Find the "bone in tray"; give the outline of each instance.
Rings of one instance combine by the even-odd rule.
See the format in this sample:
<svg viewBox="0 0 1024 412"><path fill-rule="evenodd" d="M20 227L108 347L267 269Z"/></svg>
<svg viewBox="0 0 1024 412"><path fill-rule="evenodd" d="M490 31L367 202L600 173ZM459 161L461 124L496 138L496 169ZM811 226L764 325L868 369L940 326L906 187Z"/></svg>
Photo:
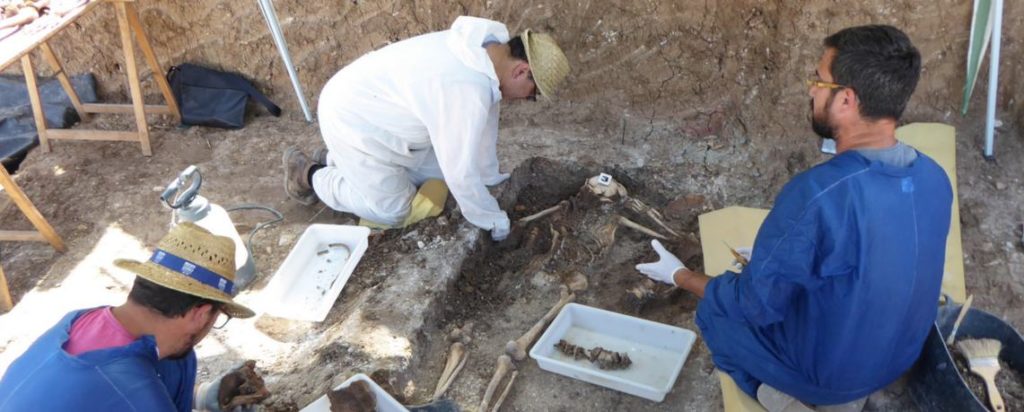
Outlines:
<svg viewBox="0 0 1024 412"><path fill-rule="evenodd" d="M306 300L311 307L316 305L319 301L319 297L324 295L327 291L331 290L338 279L346 261L350 258L351 252L349 248L343 244L339 243L332 243L319 249L310 265L316 270L316 291L319 292L319 296L308 296Z"/></svg>
<svg viewBox="0 0 1024 412"><path fill-rule="evenodd" d="M566 355L576 360L586 359L595 364L602 370L612 370L629 368L632 363L627 352L614 352L601 347L596 347L589 350L583 347L572 344L563 339L553 346Z"/></svg>

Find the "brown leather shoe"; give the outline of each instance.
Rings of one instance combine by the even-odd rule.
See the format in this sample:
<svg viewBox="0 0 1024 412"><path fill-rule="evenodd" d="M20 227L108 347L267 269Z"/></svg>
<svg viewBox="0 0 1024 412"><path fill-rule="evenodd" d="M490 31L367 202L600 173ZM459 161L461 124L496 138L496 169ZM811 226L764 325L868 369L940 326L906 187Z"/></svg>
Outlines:
<svg viewBox="0 0 1024 412"><path fill-rule="evenodd" d="M324 147L325 148L319 148L313 152L312 156L312 160L317 163L321 165L327 165L327 159L328 149Z"/></svg>
<svg viewBox="0 0 1024 412"><path fill-rule="evenodd" d="M282 159L284 170L284 184L286 195L304 205L311 205L316 203L318 199L307 178L310 169L315 163L305 154L295 146L291 146L286 149L283 154Z"/></svg>

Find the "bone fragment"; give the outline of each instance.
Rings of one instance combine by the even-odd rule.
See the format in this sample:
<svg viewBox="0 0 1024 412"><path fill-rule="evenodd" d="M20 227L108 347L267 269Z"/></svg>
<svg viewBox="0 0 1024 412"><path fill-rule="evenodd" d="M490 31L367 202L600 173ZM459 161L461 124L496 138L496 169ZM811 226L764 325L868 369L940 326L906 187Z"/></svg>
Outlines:
<svg viewBox="0 0 1024 412"><path fill-rule="evenodd" d="M566 276L565 281L567 287L574 293L580 291L586 290L588 287L588 278L581 273L577 271L573 271L568 275Z"/></svg>
<svg viewBox="0 0 1024 412"><path fill-rule="evenodd" d="M486 389L485 393L481 401L478 411L488 411L487 407L491 400L499 384L508 372L514 368L511 358L507 355L503 354L497 358L497 366L494 374Z"/></svg>
<svg viewBox="0 0 1024 412"><path fill-rule="evenodd" d="M523 335L514 341L509 341L506 345L506 353L518 362L526 358L526 350L538 336L543 329L566 304L570 302L575 298L575 294L569 292L568 288L564 285L560 287L560 298L558 302L537 322Z"/></svg>
<svg viewBox="0 0 1024 412"><path fill-rule="evenodd" d="M513 371L505 388L499 397L494 406L491 412L498 412L502 404L506 398L518 374L518 370Z"/></svg>
<svg viewBox="0 0 1024 412"><path fill-rule="evenodd" d="M611 220L596 229L593 233L595 239L598 245L602 250L609 247L614 243L616 234L619 224L619 222L615 220Z"/></svg>
<svg viewBox="0 0 1024 412"><path fill-rule="evenodd" d="M460 328L455 328L449 333L448 338L448 342L460 342L467 345L470 341L469 334L473 327L473 322L467 322Z"/></svg>
<svg viewBox="0 0 1024 412"><path fill-rule="evenodd" d="M637 223L628 219L624 217L619 217L619 223L622 225L648 235L654 237L664 240L668 240L668 238L655 231Z"/></svg>

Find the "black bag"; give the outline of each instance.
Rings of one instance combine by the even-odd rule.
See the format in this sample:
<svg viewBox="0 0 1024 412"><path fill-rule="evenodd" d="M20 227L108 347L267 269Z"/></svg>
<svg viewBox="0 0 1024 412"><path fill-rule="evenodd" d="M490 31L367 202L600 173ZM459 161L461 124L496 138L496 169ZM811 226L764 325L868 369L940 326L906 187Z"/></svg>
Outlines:
<svg viewBox="0 0 1024 412"><path fill-rule="evenodd" d="M280 116L281 109L260 92L247 80L238 74L218 71L186 63L179 66L173 66L168 70L167 78L180 109L181 121L183 125L198 125L234 129L241 128L244 124L244 117L247 100L251 97L268 109L273 116Z"/></svg>

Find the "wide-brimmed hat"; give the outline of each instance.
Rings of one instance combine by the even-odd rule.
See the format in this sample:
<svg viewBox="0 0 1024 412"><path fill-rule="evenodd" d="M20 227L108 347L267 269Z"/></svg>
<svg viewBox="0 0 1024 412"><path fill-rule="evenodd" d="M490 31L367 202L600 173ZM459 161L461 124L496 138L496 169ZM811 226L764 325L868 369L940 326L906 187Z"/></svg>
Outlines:
<svg viewBox="0 0 1024 412"><path fill-rule="evenodd" d="M559 86L569 74L570 68L567 58L552 36L544 33L535 33L528 29L523 31L521 35L533 77L541 95L549 98L554 96Z"/></svg>
<svg viewBox="0 0 1024 412"><path fill-rule="evenodd" d="M190 222L183 222L173 228L160 240L149 261L144 262L122 259L115 260L115 265L130 271L147 280L166 288L224 304L223 311L233 318L248 318L254 316L253 311L233 301L235 270L235 244L230 238L213 234L207 230Z"/></svg>

